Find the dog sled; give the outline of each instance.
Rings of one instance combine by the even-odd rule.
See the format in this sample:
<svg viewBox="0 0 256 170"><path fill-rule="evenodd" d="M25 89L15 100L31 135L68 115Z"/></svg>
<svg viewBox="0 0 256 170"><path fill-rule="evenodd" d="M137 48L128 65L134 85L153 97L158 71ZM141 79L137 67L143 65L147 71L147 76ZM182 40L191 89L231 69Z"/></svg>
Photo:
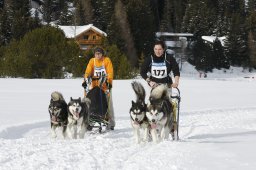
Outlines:
<svg viewBox="0 0 256 170"><path fill-rule="evenodd" d="M173 101L171 101L173 108L173 128L171 132L171 133L173 140L179 140L179 120L180 104L181 99L180 94L180 90L177 88L173 88L175 89L172 94L171 99Z"/></svg>
<svg viewBox="0 0 256 170"><path fill-rule="evenodd" d="M109 128L109 108L110 94L109 89L105 92L104 91L102 88L103 84L106 83L106 77L100 77L94 78L88 78L88 84L86 88L85 89L85 95L91 102L89 109L89 125L87 129L87 130L91 131L95 128L99 130L97 131L100 133L102 133L103 127L105 127L105 129ZM90 88L92 81L97 81L98 83L99 84L91 89ZM111 131L115 129L112 127L110 127Z"/></svg>

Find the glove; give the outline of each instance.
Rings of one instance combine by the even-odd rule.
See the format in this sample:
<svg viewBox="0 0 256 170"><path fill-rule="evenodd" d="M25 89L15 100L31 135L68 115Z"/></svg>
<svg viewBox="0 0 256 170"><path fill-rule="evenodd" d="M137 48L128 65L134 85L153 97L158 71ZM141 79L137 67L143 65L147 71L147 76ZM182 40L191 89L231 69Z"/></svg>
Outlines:
<svg viewBox="0 0 256 170"><path fill-rule="evenodd" d="M147 78L146 81L151 88L155 88L157 85L157 83L153 81L150 80L150 78Z"/></svg>
<svg viewBox="0 0 256 170"><path fill-rule="evenodd" d="M111 90L112 88L112 84L110 83L108 83L108 89Z"/></svg>
<svg viewBox="0 0 256 170"><path fill-rule="evenodd" d="M113 89L112 88L112 84L107 82L106 83L106 84L109 90Z"/></svg>
<svg viewBox="0 0 256 170"><path fill-rule="evenodd" d="M88 83L88 79L86 78L82 84L82 87L86 88Z"/></svg>
<svg viewBox="0 0 256 170"><path fill-rule="evenodd" d="M151 81L148 83L151 88L155 88L157 85L157 83L153 81Z"/></svg>
<svg viewBox="0 0 256 170"><path fill-rule="evenodd" d="M86 88L87 86L87 84L85 80L82 84L82 87Z"/></svg>

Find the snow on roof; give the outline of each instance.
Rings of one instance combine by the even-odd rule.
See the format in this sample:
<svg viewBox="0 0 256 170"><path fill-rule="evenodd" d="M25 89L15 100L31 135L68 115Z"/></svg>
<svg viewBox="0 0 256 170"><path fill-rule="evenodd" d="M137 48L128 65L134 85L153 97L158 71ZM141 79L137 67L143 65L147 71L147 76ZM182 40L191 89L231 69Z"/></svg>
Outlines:
<svg viewBox="0 0 256 170"><path fill-rule="evenodd" d="M227 38L225 36L221 37L213 36L202 36L202 39L209 42L213 43L217 37L219 39L222 45L223 47L225 43L224 44L224 40Z"/></svg>
<svg viewBox="0 0 256 170"><path fill-rule="evenodd" d="M107 34L101 30L94 26L92 25L94 24L87 24L89 25L79 26L64 26L58 25L57 27L61 29L66 34L64 35L68 38L73 38L84 32L89 30L92 29L97 32L105 36L107 36Z"/></svg>
<svg viewBox="0 0 256 170"><path fill-rule="evenodd" d="M181 36L179 37L183 36L186 37L191 36L192 38L193 34L189 33L177 33L163 32L156 32L156 37L165 36Z"/></svg>

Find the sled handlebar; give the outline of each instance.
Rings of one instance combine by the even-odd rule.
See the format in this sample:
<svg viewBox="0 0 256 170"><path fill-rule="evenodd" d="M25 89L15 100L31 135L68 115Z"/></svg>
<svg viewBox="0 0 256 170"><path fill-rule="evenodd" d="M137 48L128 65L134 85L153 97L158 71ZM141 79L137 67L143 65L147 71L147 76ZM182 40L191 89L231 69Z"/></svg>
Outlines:
<svg viewBox="0 0 256 170"><path fill-rule="evenodd" d="M180 95L180 91L178 87L174 88L177 90L178 94L177 96L171 96L171 98L177 99L179 103L181 99Z"/></svg>

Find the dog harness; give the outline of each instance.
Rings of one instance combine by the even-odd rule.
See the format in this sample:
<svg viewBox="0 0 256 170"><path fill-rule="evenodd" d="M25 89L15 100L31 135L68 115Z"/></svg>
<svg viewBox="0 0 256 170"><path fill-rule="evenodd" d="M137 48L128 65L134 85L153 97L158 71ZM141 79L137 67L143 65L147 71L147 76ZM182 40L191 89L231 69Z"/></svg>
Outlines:
<svg viewBox="0 0 256 170"><path fill-rule="evenodd" d="M133 119L132 116L130 116L132 120L133 121L138 124L140 125L143 124L144 120L145 122L146 116L145 116L143 120L139 121Z"/></svg>
<svg viewBox="0 0 256 170"><path fill-rule="evenodd" d="M104 59L103 61L103 65L99 67L96 66L95 61L95 57L94 59L94 77L99 77L106 76L107 75L106 70L104 64Z"/></svg>
<svg viewBox="0 0 256 170"><path fill-rule="evenodd" d="M151 69L151 75L152 77L160 79L165 78L167 77L167 73L166 58L166 52L165 54L165 58L164 62L158 63L154 62L152 55L151 58L152 62Z"/></svg>
<svg viewBox="0 0 256 170"><path fill-rule="evenodd" d="M140 121L136 120L134 120L132 116L131 117L131 113L130 116L131 120L135 122L140 125L145 121L146 117L145 115L144 118ZM138 113L134 115L136 115L135 119L137 118L137 115L140 115L145 111L143 110L138 114Z"/></svg>

